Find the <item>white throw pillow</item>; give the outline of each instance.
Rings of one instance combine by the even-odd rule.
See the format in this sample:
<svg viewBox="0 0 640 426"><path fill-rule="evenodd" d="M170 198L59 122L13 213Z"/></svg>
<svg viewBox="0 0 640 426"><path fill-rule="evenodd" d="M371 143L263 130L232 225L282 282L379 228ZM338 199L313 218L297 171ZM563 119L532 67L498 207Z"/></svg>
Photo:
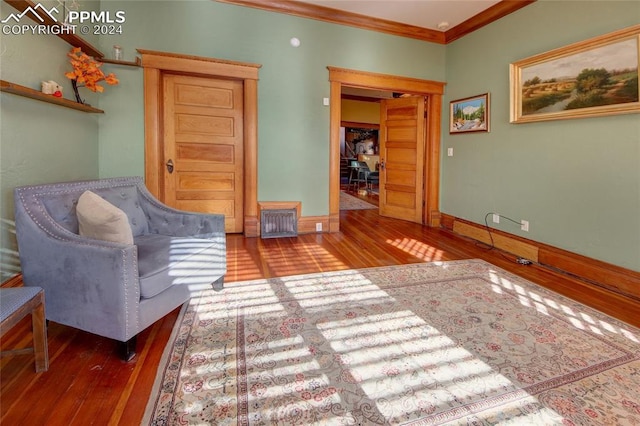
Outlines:
<svg viewBox="0 0 640 426"><path fill-rule="evenodd" d="M76 206L76 210L79 226L79 235L91 238L132 245L133 243L133 237L131 227L128 221L127 215L121 210L98 195L90 191L85 191L80 197Z"/></svg>

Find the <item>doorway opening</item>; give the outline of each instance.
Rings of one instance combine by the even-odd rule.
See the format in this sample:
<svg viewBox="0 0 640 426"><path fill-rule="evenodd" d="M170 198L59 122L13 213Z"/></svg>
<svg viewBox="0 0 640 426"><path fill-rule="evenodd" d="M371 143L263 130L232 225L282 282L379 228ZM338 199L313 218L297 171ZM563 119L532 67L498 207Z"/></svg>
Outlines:
<svg viewBox="0 0 640 426"><path fill-rule="evenodd" d="M380 163L378 133L379 135L379 100L363 101L355 101L347 99L343 93L343 114L340 131L340 187L341 191L378 206L379 186L379 171ZM368 106L362 102L374 103L373 108L367 108L376 112L376 116L364 117L360 118L372 122L375 118L375 123L345 121L349 113L345 109L358 109L360 105ZM348 103L348 108L344 108L345 103Z"/></svg>
<svg viewBox="0 0 640 426"><path fill-rule="evenodd" d="M420 201L419 216L415 221L430 226L439 226L439 192L440 140L440 126L442 98L445 83L440 82L365 72L332 67L328 67L330 75L331 90L330 131L330 169L329 173L330 197L329 204L330 232L338 232L340 228L339 207L341 180L340 172L341 156L341 135L342 113L341 99L343 90L364 89L371 91L380 91L406 93L425 100L421 107L424 114L423 127L413 131L422 133L424 140L424 146L419 152L418 168L414 172L419 175L415 182L420 182L415 190ZM380 158L380 164L383 168L385 159ZM381 182L383 192L385 183ZM380 138L386 138L385 133Z"/></svg>

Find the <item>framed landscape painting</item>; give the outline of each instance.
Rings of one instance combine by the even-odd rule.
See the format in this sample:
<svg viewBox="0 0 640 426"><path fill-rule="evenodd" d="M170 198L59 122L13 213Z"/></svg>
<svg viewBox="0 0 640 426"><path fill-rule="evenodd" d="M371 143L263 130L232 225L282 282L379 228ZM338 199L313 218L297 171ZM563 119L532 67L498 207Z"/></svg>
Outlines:
<svg viewBox="0 0 640 426"><path fill-rule="evenodd" d="M466 133L471 132L489 132L489 93L483 94L467 98L455 100L450 102L450 123L449 128L450 134Z"/></svg>
<svg viewBox="0 0 640 426"><path fill-rule="evenodd" d="M640 94L638 86L640 47L640 24L632 27L540 54L514 63L510 65L511 98L510 119L511 123L520 123L640 112Z"/></svg>

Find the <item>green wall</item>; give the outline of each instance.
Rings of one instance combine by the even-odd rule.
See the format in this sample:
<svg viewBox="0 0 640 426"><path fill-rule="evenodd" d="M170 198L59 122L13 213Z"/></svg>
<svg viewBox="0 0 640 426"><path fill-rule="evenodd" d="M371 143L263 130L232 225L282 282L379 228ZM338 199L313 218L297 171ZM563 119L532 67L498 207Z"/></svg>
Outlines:
<svg viewBox="0 0 640 426"><path fill-rule="evenodd" d="M0 282L19 271L13 209L13 188L20 185L98 178L98 116L2 92L0 99ZM71 47L56 36L26 35L2 35L0 39L0 78L8 81L39 90L41 80L53 80L63 85L66 98L73 98L72 89L63 73L71 70L66 55ZM0 2L0 15L3 19L16 10L4 2ZM87 101L95 105L98 98L87 96Z"/></svg>
<svg viewBox="0 0 640 426"><path fill-rule="evenodd" d="M504 220L495 227L518 235L635 270L640 272L640 120L637 114L520 124L509 124L509 63L540 53L640 23L640 1L547 1L541 0L446 46L447 91L445 102L488 92L491 96L491 132L481 134L448 134L448 112L443 118L443 145L441 192L441 211L482 224L487 212L496 212L517 220L524 219L530 221L530 232L521 232L519 226ZM454 147L454 157L446 157L447 147Z"/></svg>
<svg viewBox="0 0 640 426"><path fill-rule="evenodd" d="M441 81L445 79L445 46L279 14L205 0L176 2L103 2L103 8L126 10L126 24L122 35L101 38L102 51L109 52L113 44L120 44L131 59L136 48L173 52L261 64L258 87L258 201L302 201L302 215L328 215L329 180L329 108L322 104L322 97L330 97L327 65ZM121 86L101 97L101 107L107 112L100 124L100 173L102 177L144 173L142 80L142 71L118 68ZM293 37L300 38L301 46L295 49L288 41Z"/></svg>

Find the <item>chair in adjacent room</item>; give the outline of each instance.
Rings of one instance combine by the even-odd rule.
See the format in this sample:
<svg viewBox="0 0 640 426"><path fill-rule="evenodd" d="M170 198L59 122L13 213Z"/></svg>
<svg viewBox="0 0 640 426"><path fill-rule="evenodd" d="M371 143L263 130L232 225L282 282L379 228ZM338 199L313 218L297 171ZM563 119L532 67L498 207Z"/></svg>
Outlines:
<svg viewBox="0 0 640 426"><path fill-rule="evenodd" d="M378 189L379 185L379 172L377 171L371 171L367 176L367 186L368 190L376 192L375 191Z"/></svg>
<svg viewBox="0 0 640 426"><path fill-rule="evenodd" d="M367 184L367 177L370 172L368 166L365 162L354 160L350 161L350 168L349 189L353 188L356 192L360 187L362 183L366 188Z"/></svg>

